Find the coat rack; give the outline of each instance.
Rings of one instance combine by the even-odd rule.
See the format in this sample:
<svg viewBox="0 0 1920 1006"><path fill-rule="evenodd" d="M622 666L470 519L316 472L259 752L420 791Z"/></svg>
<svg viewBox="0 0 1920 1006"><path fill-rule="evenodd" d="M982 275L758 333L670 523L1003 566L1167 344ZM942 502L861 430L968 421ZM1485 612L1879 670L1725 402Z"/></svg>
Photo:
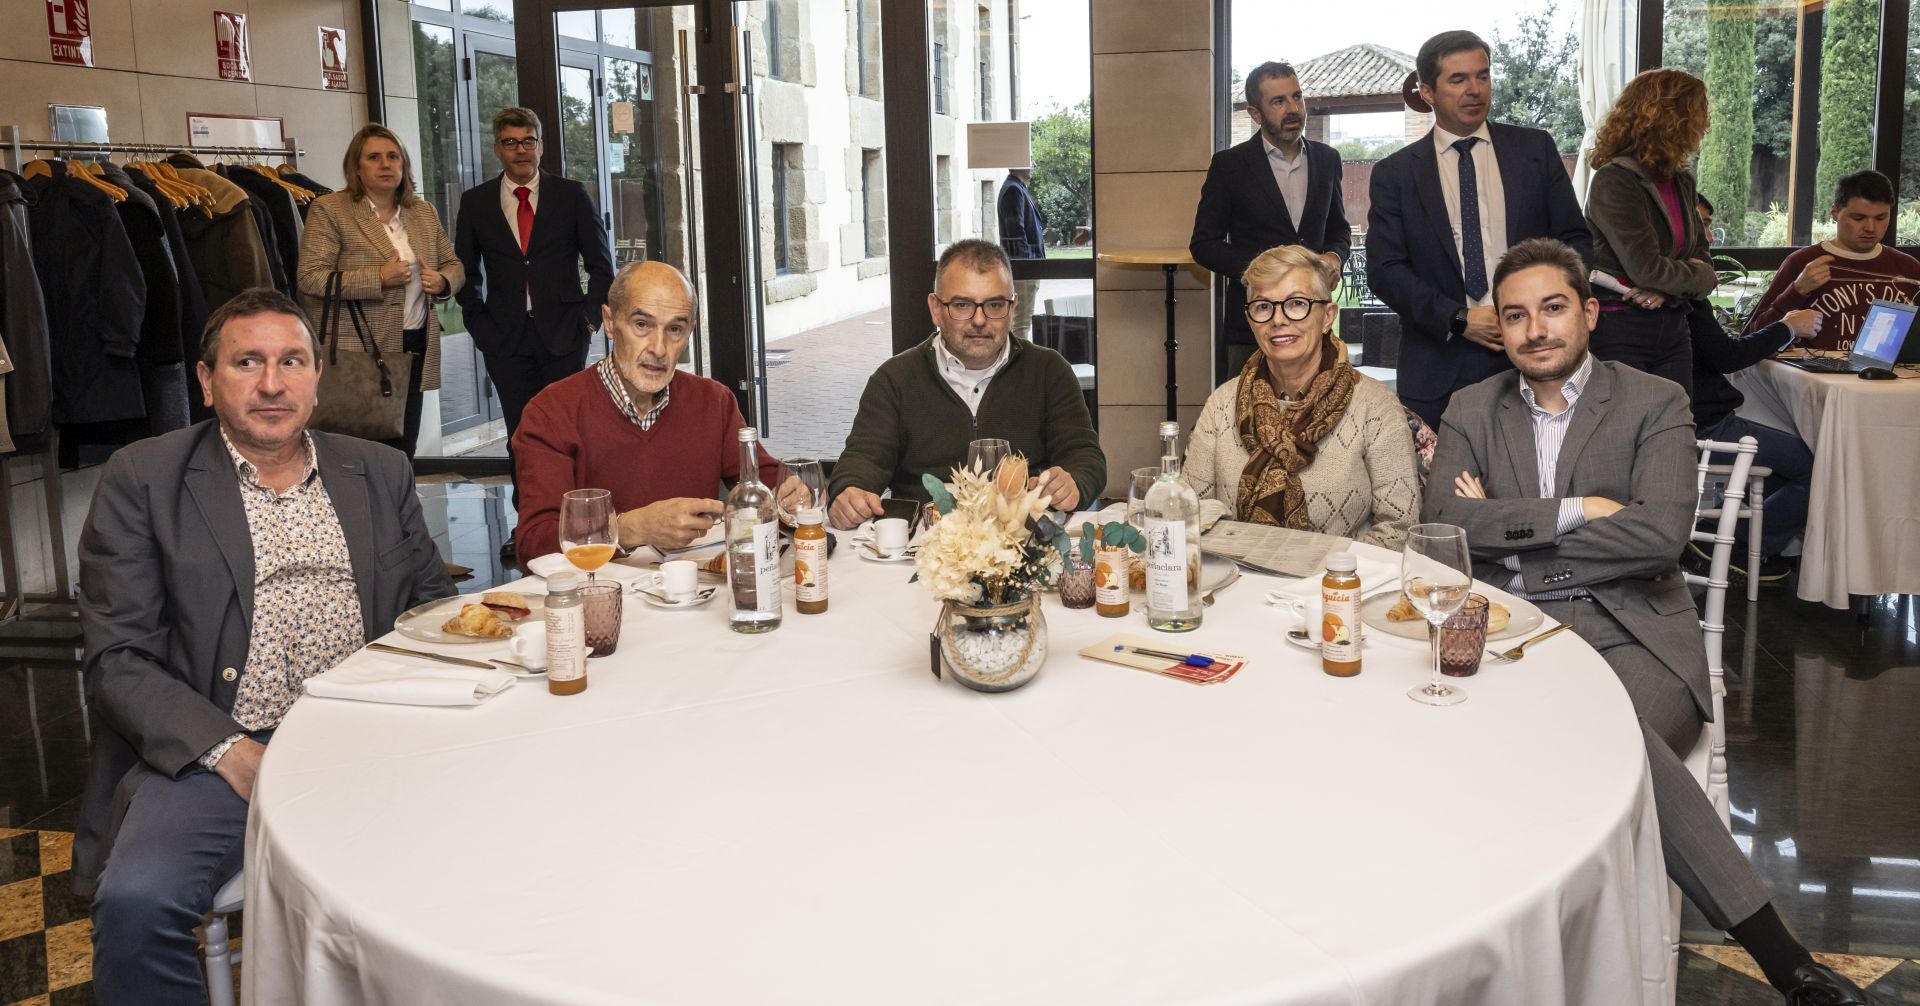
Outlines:
<svg viewBox="0 0 1920 1006"><path fill-rule="evenodd" d="M9 461L19 458L0 455L0 568L0 625L12 624L0 634L10 638L44 638L48 634L22 631L30 621L61 623L53 635L69 635L78 613L66 548L62 476L57 459L57 432L50 427L42 450L33 455L38 459L45 497L47 527L55 588L49 593L26 594L22 588L13 514ZM126 153L164 156L180 152L229 158L284 158L297 170L300 152L296 139L287 136L282 147L195 146L140 143L90 143L24 140L18 125L0 125L0 148L8 169L18 173L25 164L24 150L70 155Z"/></svg>

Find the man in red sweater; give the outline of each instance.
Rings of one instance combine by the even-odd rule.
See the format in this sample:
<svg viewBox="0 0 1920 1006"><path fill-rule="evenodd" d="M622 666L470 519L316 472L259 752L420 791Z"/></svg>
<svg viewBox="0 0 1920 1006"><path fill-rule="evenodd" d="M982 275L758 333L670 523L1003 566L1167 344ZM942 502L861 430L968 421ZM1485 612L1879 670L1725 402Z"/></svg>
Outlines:
<svg viewBox="0 0 1920 1006"><path fill-rule="evenodd" d="M1852 344L1873 300L1914 303L1920 293L1920 260L1882 243L1896 200L1892 183L1877 171L1861 171L1838 181L1830 215L1838 227L1836 238L1794 251L1784 260L1745 330L1750 334L1799 309L1817 310L1824 320L1817 337L1806 343L1811 348L1832 350Z"/></svg>
<svg viewBox="0 0 1920 1006"><path fill-rule="evenodd" d="M599 364L545 387L527 406L512 442L519 486L516 540L521 563L558 550L558 509L564 492L586 487L609 489L617 512L621 547L683 548L709 531L725 511L721 494L740 477L737 431L746 424L732 394L719 382L678 370L676 365L696 327L694 292L683 274L662 262L627 265L615 278L602 311L611 351ZM774 486L779 465L762 448L759 453L760 481Z"/></svg>

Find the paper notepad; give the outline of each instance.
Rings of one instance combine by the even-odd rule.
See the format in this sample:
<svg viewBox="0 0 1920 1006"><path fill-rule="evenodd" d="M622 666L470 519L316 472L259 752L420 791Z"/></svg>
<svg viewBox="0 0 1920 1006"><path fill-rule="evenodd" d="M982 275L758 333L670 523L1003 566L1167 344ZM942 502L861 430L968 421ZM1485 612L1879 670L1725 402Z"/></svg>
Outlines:
<svg viewBox="0 0 1920 1006"><path fill-rule="evenodd" d="M1165 636L1156 638L1119 634L1077 651L1084 657L1148 671L1197 684L1220 683L1232 677L1244 665L1245 657L1212 650L1187 648ZM1193 653L1211 658L1214 662L1211 667L1202 668L1129 651L1128 646L1170 653Z"/></svg>

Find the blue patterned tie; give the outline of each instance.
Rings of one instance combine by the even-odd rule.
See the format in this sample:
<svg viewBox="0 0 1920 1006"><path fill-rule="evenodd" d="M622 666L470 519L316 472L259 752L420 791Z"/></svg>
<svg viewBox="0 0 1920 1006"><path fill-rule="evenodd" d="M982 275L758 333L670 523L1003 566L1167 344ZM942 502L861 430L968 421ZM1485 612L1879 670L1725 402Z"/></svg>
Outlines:
<svg viewBox="0 0 1920 1006"><path fill-rule="evenodd" d="M1477 141L1477 137L1467 137L1456 141L1451 145L1458 155L1459 173L1460 220L1465 291L1469 301L1478 301L1487 294L1488 285L1478 203L1477 178L1472 155L1472 147Z"/></svg>

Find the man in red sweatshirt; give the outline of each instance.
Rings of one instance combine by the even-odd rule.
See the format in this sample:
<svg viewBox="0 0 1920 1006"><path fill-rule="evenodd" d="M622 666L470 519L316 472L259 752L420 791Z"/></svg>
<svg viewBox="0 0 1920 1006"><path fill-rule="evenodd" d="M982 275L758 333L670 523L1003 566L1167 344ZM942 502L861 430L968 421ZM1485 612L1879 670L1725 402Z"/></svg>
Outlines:
<svg viewBox="0 0 1920 1006"><path fill-rule="evenodd" d="M515 536L520 563L558 551L558 510L564 492L588 487L609 489L616 510L620 547L682 548L710 531L725 509L721 496L740 477L737 432L746 423L730 390L716 381L677 369L677 364L697 325L693 288L679 270L658 261L628 265L616 275L602 311L611 342L609 354L596 365L547 386L528 404L513 439L519 521ZM760 481L774 486L779 464L761 448L759 452Z"/></svg>
<svg viewBox="0 0 1920 1006"><path fill-rule="evenodd" d="M1782 319L1789 312L1806 308L1818 311L1824 320L1817 337L1806 344L1811 348L1830 350L1851 347L1872 301L1883 300L1910 303L1920 300L1920 260L1882 243L1895 205L1893 183L1876 171L1861 171L1839 180L1830 213L1838 228L1835 238L1792 252L1781 265L1746 329L1749 334Z"/></svg>

